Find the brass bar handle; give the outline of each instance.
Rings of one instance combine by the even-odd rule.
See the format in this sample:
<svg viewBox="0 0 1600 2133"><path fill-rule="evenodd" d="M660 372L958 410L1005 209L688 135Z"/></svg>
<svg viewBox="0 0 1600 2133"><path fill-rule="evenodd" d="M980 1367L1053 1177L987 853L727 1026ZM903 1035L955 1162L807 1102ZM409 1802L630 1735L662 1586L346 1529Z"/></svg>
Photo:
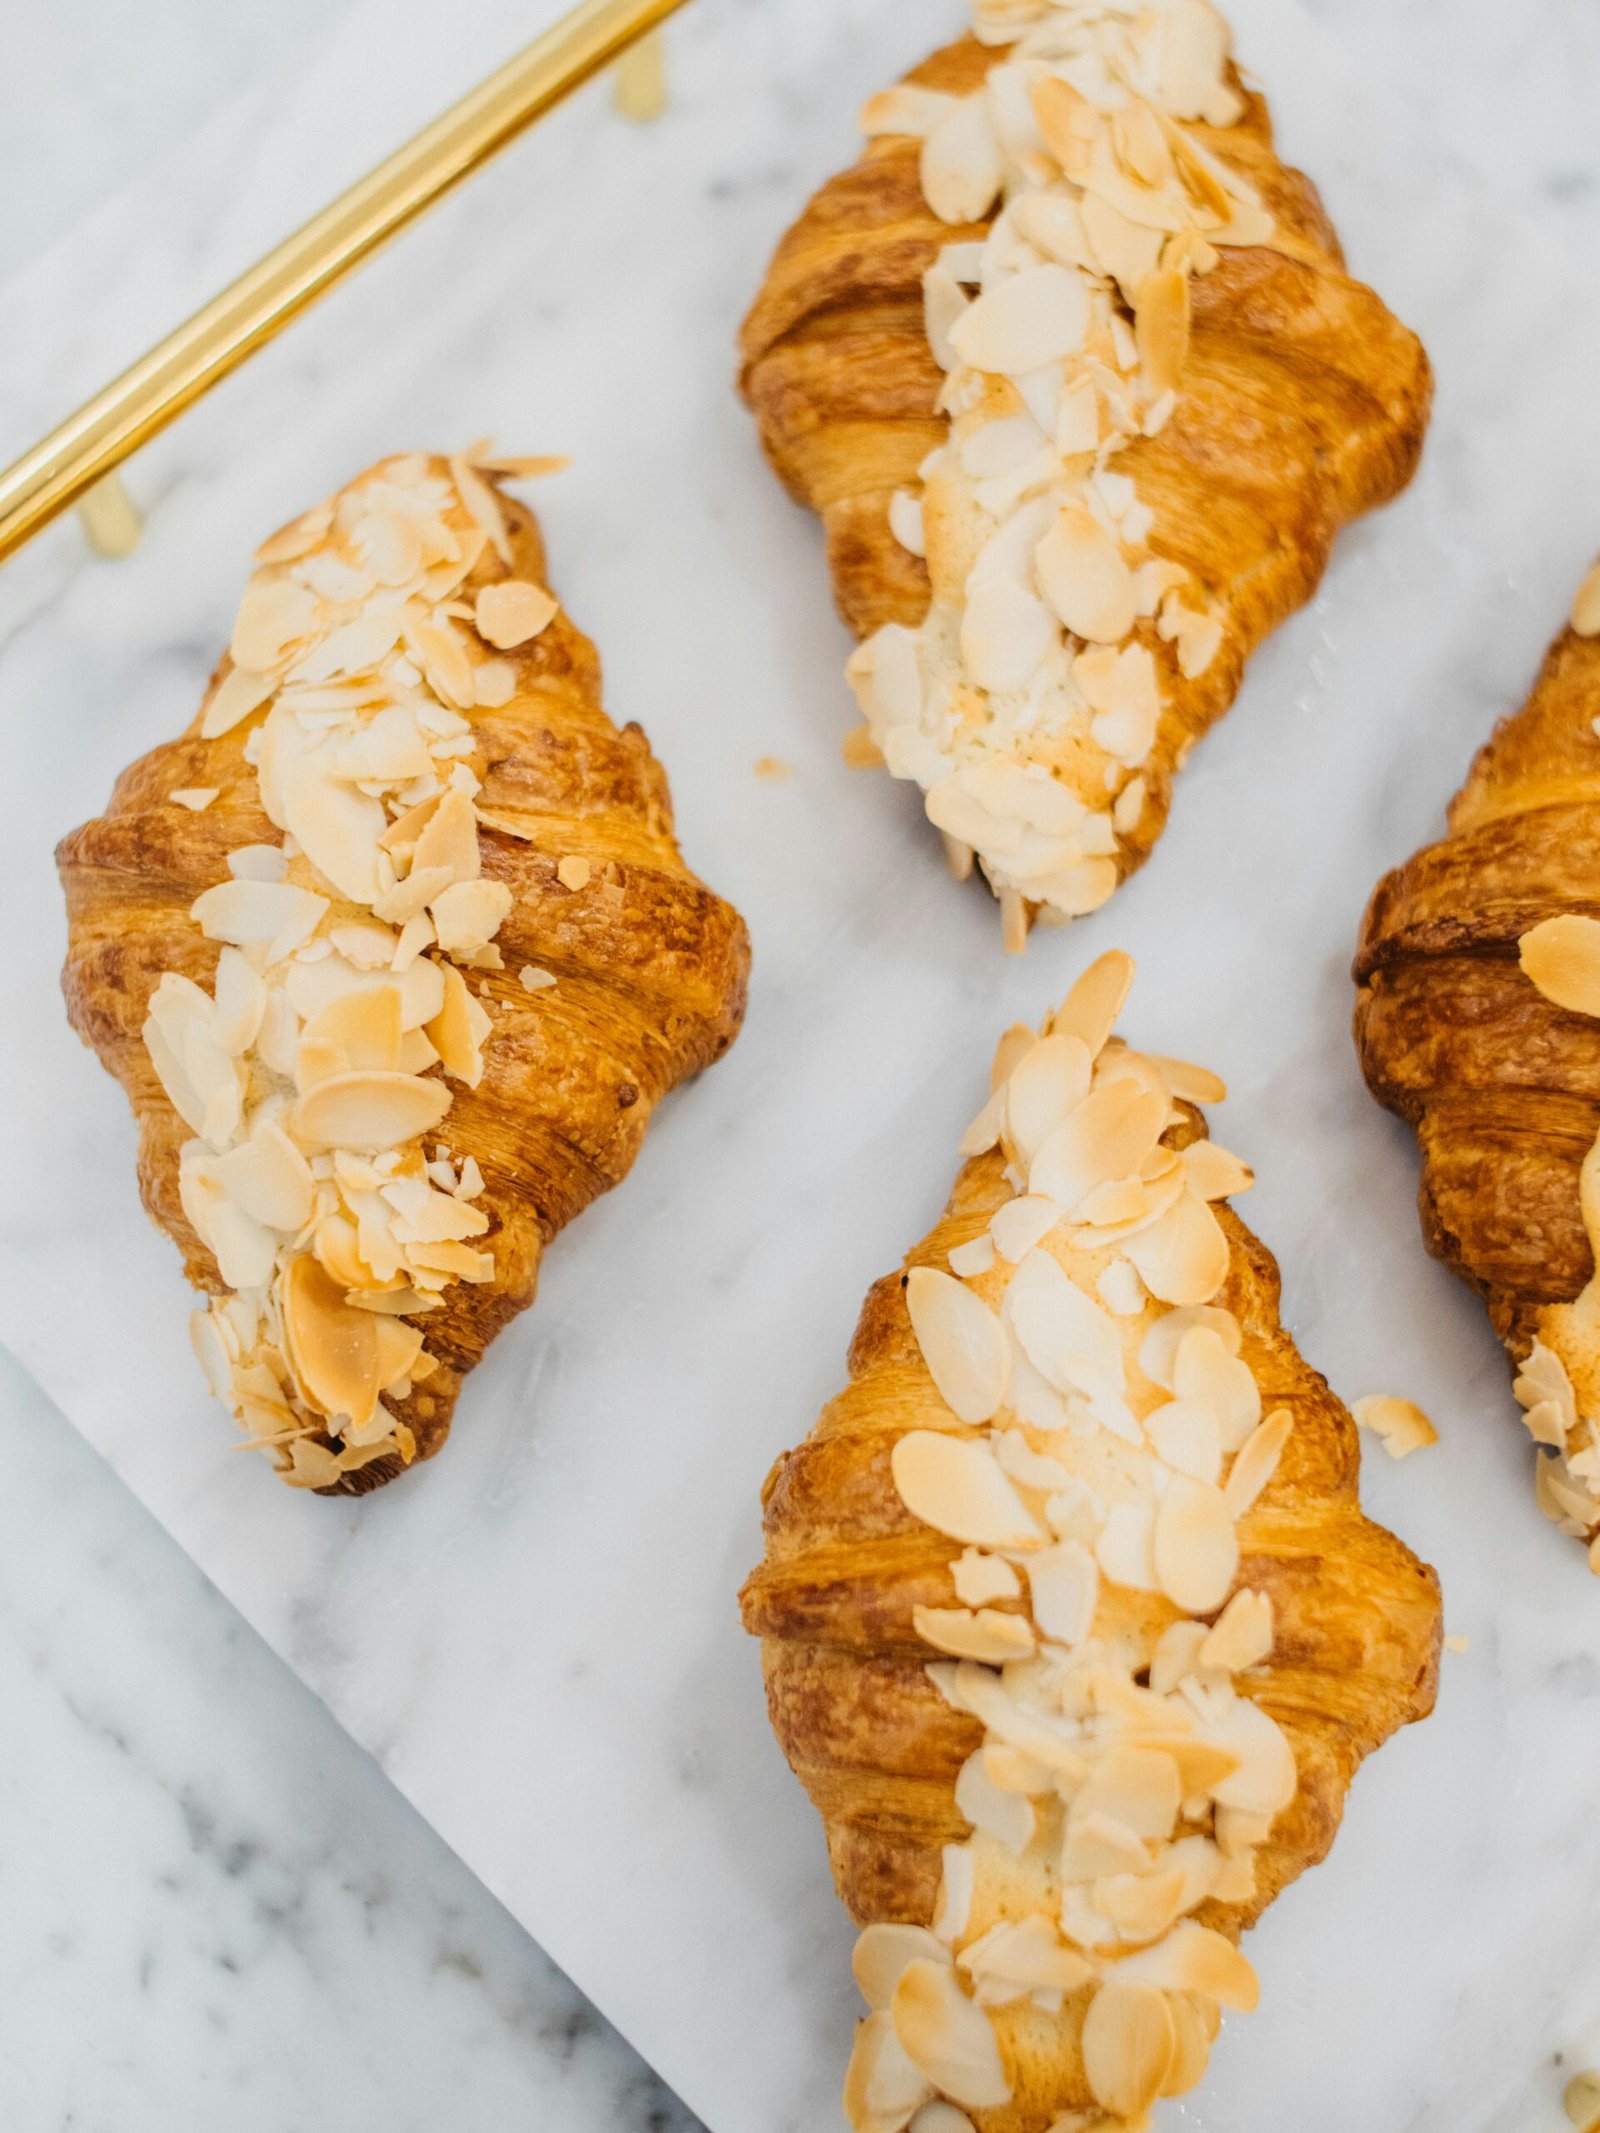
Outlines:
<svg viewBox="0 0 1600 2133"><path fill-rule="evenodd" d="M581 0L581 4L298 230L0 474L0 561L11 553L377 249L518 134L684 4L686 0Z"/></svg>

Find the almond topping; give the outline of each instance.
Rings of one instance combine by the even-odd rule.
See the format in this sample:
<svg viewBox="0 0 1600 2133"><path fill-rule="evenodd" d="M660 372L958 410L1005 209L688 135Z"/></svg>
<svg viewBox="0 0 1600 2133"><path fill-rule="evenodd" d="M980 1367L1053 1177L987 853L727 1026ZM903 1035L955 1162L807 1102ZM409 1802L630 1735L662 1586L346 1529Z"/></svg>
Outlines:
<svg viewBox="0 0 1600 2133"><path fill-rule="evenodd" d="M1600 920L1570 913L1544 920L1522 935L1519 944L1521 968L1536 988L1557 1006L1584 1015L1600 1016Z"/></svg>
<svg viewBox="0 0 1600 2133"><path fill-rule="evenodd" d="M922 1354L939 1393L961 1420L970 1424L988 1421L1004 1397L1009 1376L1010 1351L999 1321L983 1300L952 1276L930 1267L912 1268L906 1283L906 1304Z"/></svg>
<svg viewBox="0 0 1600 2133"><path fill-rule="evenodd" d="M897 1440L890 1457L895 1488L912 1516L954 1539L982 1547L1028 1549L1039 1545L1044 1538L1016 1489L983 1443L925 1430L914 1430Z"/></svg>
<svg viewBox="0 0 1600 2133"><path fill-rule="evenodd" d="M1095 2100L1120 2120L1140 2121L1161 2092L1176 2049L1176 2034L1165 1994L1154 1986L1114 1977L1095 1994L1084 2020L1081 2043L1086 2078Z"/></svg>
<svg viewBox="0 0 1600 2133"><path fill-rule="evenodd" d="M1423 1411L1412 1402L1401 1398L1378 1395L1352 1402L1352 1412L1359 1426L1378 1435L1391 1459L1399 1460L1438 1441L1437 1430Z"/></svg>
<svg viewBox="0 0 1600 2133"><path fill-rule="evenodd" d="M481 587L475 602L475 624L480 636L498 650L512 649L541 635L559 611L558 603L547 590L526 580L511 579Z"/></svg>
<svg viewBox="0 0 1600 2133"><path fill-rule="evenodd" d="M994 2030L987 2015L963 1992L952 1970L945 1964L919 1959L907 1966L896 1988L891 2009L896 2034L905 2052L940 2093L959 2104L973 2108L996 2108L1010 2101L1011 2093Z"/></svg>

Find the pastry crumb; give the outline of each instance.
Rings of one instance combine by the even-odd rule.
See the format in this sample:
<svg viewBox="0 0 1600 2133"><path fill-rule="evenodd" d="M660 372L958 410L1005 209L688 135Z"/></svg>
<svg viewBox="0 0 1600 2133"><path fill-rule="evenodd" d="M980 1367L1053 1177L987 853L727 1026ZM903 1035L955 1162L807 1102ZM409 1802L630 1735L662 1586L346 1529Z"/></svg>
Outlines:
<svg viewBox="0 0 1600 2133"><path fill-rule="evenodd" d="M753 767L755 776L765 782L786 782L795 775L795 765L775 756L764 756L757 759Z"/></svg>

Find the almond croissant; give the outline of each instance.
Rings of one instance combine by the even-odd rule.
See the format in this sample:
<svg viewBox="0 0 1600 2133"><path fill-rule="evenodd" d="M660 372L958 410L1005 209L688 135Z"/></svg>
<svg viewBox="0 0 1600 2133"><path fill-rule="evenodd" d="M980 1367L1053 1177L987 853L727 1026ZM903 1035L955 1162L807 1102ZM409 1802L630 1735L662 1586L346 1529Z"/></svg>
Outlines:
<svg viewBox="0 0 1600 2133"><path fill-rule="evenodd" d="M1600 1220L1600 840L1594 801L1600 785L1600 564L1575 600L1571 625L1552 646L1528 703L1496 729L1449 808L1448 834L1382 880L1367 911L1357 961L1356 1039L1372 1093L1416 1130L1422 1157L1420 1209L1426 1246L1480 1293L1517 1369L1515 1392L1535 1443L1550 1453L1535 1464L1538 1501L1552 1519L1590 1544L1590 1565L1600 1572L1600 1294L1594 1281Z"/></svg>
<svg viewBox="0 0 1600 2133"><path fill-rule="evenodd" d="M805 1444L779 1461L765 1485L766 1556L742 1596L746 1627L761 1636L771 1718L786 1754L824 1817L836 1885L862 1931L854 1967L867 2007L846 2081L845 2106L857 2133L1028 2133L1147 2125L1150 2106L1200 2080L1222 2007L1250 2008L1258 1987L1237 1940L1282 1887L1328 1851L1356 1765L1398 1727L1429 1712L1435 1691L1441 1615L1435 1575L1359 1509L1357 1433L1348 1415L1281 1328L1275 1262L1221 1201L1252 1182L1244 1165L1209 1140L1197 1105L1226 1093L1202 1070L1134 1052L1109 1034L1132 975L1127 957L1110 954L1086 971L1044 1033L1009 1031L945 1216L899 1271L871 1290L850 1351L850 1380Z"/></svg>
<svg viewBox="0 0 1600 2133"><path fill-rule="evenodd" d="M601 709L598 657L548 592L536 522L496 482L560 463L410 457L385 460L263 544L224 659L192 727L124 772L107 814L67 836L57 852L71 923L64 987L73 1026L124 1086L139 1122L140 1191L209 1302L194 1314L195 1345L214 1389L291 1484L347 1493L371 1489L442 1446L462 1379L503 1325L531 1301L545 1244L627 1171L659 1098L724 1052L740 1027L750 958L743 921L685 868L674 839L667 783L637 725L618 732Z"/></svg>
<svg viewBox="0 0 1600 2133"><path fill-rule="evenodd" d="M975 33L936 54L863 111L869 145L857 166L826 184L782 242L742 334L742 383L771 463L794 497L822 515L839 610L862 642L850 665L868 728L846 752L920 784L958 876L978 863L1003 906L1007 946L1020 949L1033 918L1058 922L1096 908L1148 856L1167 818L1175 769L1236 695L1248 655L1315 590L1340 526L1402 490L1416 465L1431 401L1431 375L1422 347L1344 267L1338 242L1309 180L1276 159L1267 109L1231 65L1227 25L1206 0L975 0Z"/></svg>

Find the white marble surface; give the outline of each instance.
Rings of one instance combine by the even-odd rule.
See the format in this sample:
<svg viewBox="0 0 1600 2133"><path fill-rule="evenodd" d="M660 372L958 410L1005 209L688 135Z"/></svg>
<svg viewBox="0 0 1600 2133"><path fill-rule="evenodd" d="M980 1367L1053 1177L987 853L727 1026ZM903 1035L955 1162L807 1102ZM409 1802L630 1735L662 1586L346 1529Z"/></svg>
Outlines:
<svg viewBox="0 0 1600 2133"><path fill-rule="evenodd" d="M991 915L941 882L897 795L836 768L838 689L814 536L765 485L724 381L727 335L776 225L846 146L853 99L929 35L902 10L705 0L678 35L683 104L658 134L626 137L593 104L520 151L145 456L135 481L156 508L146 549L123 571L87 566L63 527L0 581L6 787L24 798L13 863L28 926L17 1117L23 1189L0 1217L0 1330L166 1525L721 2132L826 2124L849 2004L816 1832L769 1744L729 1596L754 1547L753 1486L829 1387L861 1287L924 1223L991 1031L1113 938L1142 958L1135 1029L1230 1073L1227 1135L1264 1173L1252 1215L1283 1258L1291 1323L1343 1391L1408 1390L1440 1417L1445 1450L1368 1478L1368 1502L1438 1562L1470 1653L1450 1666L1440 1713L1362 1778L1334 1864L1284 1900L1256 1939L1269 1991L1186 2123L1529 2130L1555 2123L1553 2055L1600 2046L1600 1977L1586 1917L1599 1851L1587 1774L1600 1594L1532 1512L1498 1363L1481 1323L1416 1248L1404 1142L1361 1096L1344 1032L1348 946L1364 888L1429 825L1491 713L1514 699L1593 537L1600 439L1582 429L1600 337L1595 293L1492 205L1491 191L1580 237L1595 227L1582 89L1600 82L1590 10L1549 4L1547 36L1513 39L1489 4L1322 7L1383 87L1345 92L1281 0L1236 8L1297 150L1324 180L1358 263L1430 336L1445 387L1427 475L1400 509L1349 539L1319 605L1266 653L1239 709L1193 767L1159 859L1107 914L1007 971L991 958ZM256 530L380 448L490 427L531 448L574 443L581 468L544 502L561 584L607 651L613 708L646 719L672 768L689 854L752 914L760 964L750 1032L726 1067L672 1105L631 1185L565 1241L539 1308L484 1369L447 1460L357 1512L264 1494L190 1384L171 1260L138 1224L121 1101L61 1034L48 982L59 939L46 852L124 758L187 715ZM292 2126L315 2105L347 2125L646 2122L655 2104L597 2034L592 2088L522 2040L575 2005L405 1809L34 1400L8 1385L4 1410L22 1451L5 1614L19 1791L0 1950L35 2011L0 2047L10 2125L169 2125L226 2097L228 2126ZM194 141L13 284L0 444L25 435L280 226L517 34L513 8L481 6L444 41L403 7L354 9L321 38L315 68ZM45 1179L32 1132L68 1106L74 1159ZM346 29L404 15L415 41L364 59ZM455 1945L486 1972L473 1989L426 1982ZM745 766L770 751L800 764L793 785L756 787ZM137 1950L170 1958L168 2001L139 1992ZM103 2009L104 2066L83 2072L82 2005ZM388 1868L401 1896L372 1915L362 1874ZM103 1335L107 1320L138 1329L132 1373Z"/></svg>

